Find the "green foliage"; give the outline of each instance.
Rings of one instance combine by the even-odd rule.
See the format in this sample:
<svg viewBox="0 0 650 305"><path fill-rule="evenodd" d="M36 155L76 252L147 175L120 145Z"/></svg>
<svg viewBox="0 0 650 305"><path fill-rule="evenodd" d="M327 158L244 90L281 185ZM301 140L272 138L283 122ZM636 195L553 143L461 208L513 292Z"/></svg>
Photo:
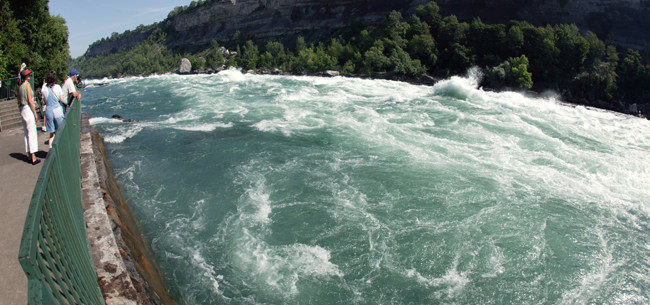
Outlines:
<svg viewBox="0 0 650 305"><path fill-rule="evenodd" d="M524 44L524 36L523 32L520 27L516 25L512 25L508 30L506 38L506 42L505 49L510 52L519 53Z"/></svg>
<svg viewBox="0 0 650 305"><path fill-rule="evenodd" d="M358 43L358 48L361 52L365 52L369 50L374 45L375 39L373 38L368 30L364 29L359 34L357 39Z"/></svg>
<svg viewBox="0 0 650 305"><path fill-rule="evenodd" d="M558 51L556 68L559 68L559 73L565 75L574 75L578 72L585 62L587 53L589 50L589 45L586 39L580 35L578 28L574 25L558 25L554 27L554 41Z"/></svg>
<svg viewBox="0 0 650 305"><path fill-rule="evenodd" d="M256 70L259 58L259 51L256 45L250 40L248 40L245 45L241 50L238 61L241 66L246 69Z"/></svg>
<svg viewBox="0 0 650 305"><path fill-rule="evenodd" d="M502 61L505 55L503 50L507 47L507 43L505 25L501 24L491 25L484 24L480 19L474 19L470 25L467 35L468 44L472 50L472 53L477 55L476 63L480 65L492 65Z"/></svg>
<svg viewBox="0 0 650 305"><path fill-rule="evenodd" d="M304 37L300 36L297 39L296 43L296 47L295 48L296 52L300 52L306 49L306 43Z"/></svg>
<svg viewBox="0 0 650 305"><path fill-rule="evenodd" d="M429 35L430 37L431 33L430 26L426 23L422 21L421 20L417 15L412 15L411 18L410 24L406 38L409 39L414 36L421 35Z"/></svg>
<svg viewBox="0 0 650 305"><path fill-rule="evenodd" d="M323 45L319 44L317 47L313 45L308 48L305 48L299 51L297 57L293 62L292 71L297 72L304 72L302 71L314 72L323 71L335 68L336 62L335 58L327 54Z"/></svg>
<svg viewBox="0 0 650 305"><path fill-rule="evenodd" d="M379 40L368 50L364 54L362 73L369 74L374 71L377 72L386 72L390 66L390 59L384 55L384 44Z"/></svg>
<svg viewBox="0 0 650 305"><path fill-rule="evenodd" d="M205 62L206 68L214 70L223 67L224 61L223 54L219 45L217 41L213 40L211 43L211 47L206 51L205 57L206 63Z"/></svg>
<svg viewBox="0 0 650 305"><path fill-rule="evenodd" d="M588 53L586 54L587 60L592 61L596 59L601 58L606 55L606 50L607 50L606 46L603 41L600 40L594 32L588 31L585 36L585 41L586 39L587 45Z"/></svg>
<svg viewBox="0 0 650 305"><path fill-rule="evenodd" d="M531 79L532 74L527 71L529 63L528 59L524 54L519 57L515 58L509 58L508 60L510 68L509 77L515 85L519 88L529 89L533 86L532 77Z"/></svg>
<svg viewBox="0 0 650 305"><path fill-rule="evenodd" d="M186 13L186 12L194 10L199 9L204 5L216 1L214 0L199 0L197 1L193 1L188 5L180 6L176 6L173 10L168 13L167 19L170 19L178 15Z"/></svg>
<svg viewBox="0 0 650 305"><path fill-rule="evenodd" d="M266 58L262 61L266 64L262 66L266 68L271 68L280 67L286 60L287 55L285 53L285 49L283 45L279 42L271 41L266 44L265 48L265 52Z"/></svg>
<svg viewBox="0 0 650 305"><path fill-rule="evenodd" d="M408 50L412 57L419 60L423 63L425 68L429 71L433 71L437 61L436 46L434 39L430 34L426 33L421 35L417 34L409 41L408 46Z"/></svg>
<svg viewBox="0 0 650 305"><path fill-rule="evenodd" d="M593 65L587 70L578 74L573 82L574 90L571 92L581 92L586 99L593 100L611 100L615 96L617 88L617 81L616 64L612 62L603 62L599 59L596 59Z"/></svg>
<svg viewBox="0 0 650 305"><path fill-rule="evenodd" d="M72 62L71 66L83 72L87 78L115 77L119 77L127 75L136 75L159 74L172 71L177 68L179 62L181 57L179 54L174 54L162 44L165 38L164 33L160 32L155 35L153 35L145 42L128 49L121 50L107 55L94 57L82 57Z"/></svg>
<svg viewBox="0 0 650 305"><path fill-rule="evenodd" d="M435 36L439 51L437 71L446 77L452 74L460 74L465 72L472 64L472 55L471 50L466 41L469 25L466 23L460 23L454 15L443 18L439 26L440 32Z"/></svg>
<svg viewBox="0 0 650 305"><path fill-rule="evenodd" d="M625 56L618 66L617 73L619 77L620 84L619 85L623 97L628 100L637 100L649 95L647 91L650 86L650 77L649 68L641 64L642 60L640 54L637 50L628 49Z"/></svg>
<svg viewBox="0 0 650 305"><path fill-rule="evenodd" d="M50 18L46 18L45 24L37 32L32 35L32 45L28 54L31 65L35 72L39 77L44 78L50 70L54 70L61 75L67 75L67 64L70 59L68 40L68 30L64 19L59 16L54 16Z"/></svg>
<svg viewBox="0 0 650 305"><path fill-rule="evenodd" d="M442 17L439 13L440 9L436 2L431 1L425 5L419 6L416 10L416 16L425 23L431 28L431 34L435 35L439 34L440 24L441 26Z"/></svg>
<svg viewBox="0 0 650 305"><path fill-rule="evenodd" d="M70 59L68 41L68 30L64 19L59 16L50 16L46 0L40 0L22 1L12 0L0 2L0 53L0 77L15 77L18 73L21 63L25 62L30 70L34 71L36 77L42 78L51 70L55 70L60 75L64 75L67 69L67 63Z"/></svg>
<svg viewBox="0 0 650 305"><path fill-rule="evenodd" d="M224 66L225 64L225 68L235 67L237 66L237 62L235 57L230 57L225 61Z"/></svg>
<svg viewBox="0 0 650 305"><path fill-rule="evenodd" d="M392 72L396 75L400 75L415 76L420 75L426 72L426 68L422 66L419 60L412 60L407 52L400 48L394 48L391 52L389 59L390 64L392 67Z"/></svg>
<svg viewBox="0 0 650 305"><path fill-rule="evenodd" d="M348 60L343 66L341 73L343 75L353 75L355 71L356 68L354 62L350 60Z"/></svg>
<svg viewBox="0 0 650 305"><path fill-rule="evenodd" d="M268 42L265 47L265 50L260 57L260 61L259 68L272 69L282 67L286 64L287 60L287 56L285 53L284 47L281 43L277 42Z"/></svg>
<svg viewBox="0 0 650 305"><path fill-rule="evenodd" d="M349 55L350 57L349 50L338 40L339 39L333 38L327 47L327 54L331 56L333 58L339 58L342 60L347 60Z"/></svg>
<svg viewBox="0 0 650 305"><path fill-rule="evenodd" d="M0 30L0 78L5 78L16 77L19 70L20 65L23 60L23 54L27 48L24 42L24 37L19 29L18 22L13 16L13 11L10 9L9 2L3 1L0 5L0 19L3 20Z"/></svg>
<svg viewBox="0 0 650 305"><path fill-rule="evenodd" d="M0 79L3 78L8 78L8 74L6 69L8 60L8 58L3 55L3 52L1 47L0 50Z"/></svg>
<svg viewBox="0 0 650 305"><path fill-rule="evenodd" d="M404 38L407 32L410 28L409 24L401 21L402 17L401 13L392 10L384 21L382 28L384 29L384 36L394 42L398 47L404 47L405 43Z"/></svg>
<svg viewBox="0 0 650 305"><path fill-rule="evenodd" d="M511 87L523 89L529 89L533 86L532 75L529 71L528 73L529 59L524 55L520 55L522 56L509 58L497 66L486 68L486 78L489 85L497 87Z"/></svg>
<svg viewBox="0 0 650 305"><path fill-rule="evenodd" d="M314 66L309 69L310 71L315 72L329 70L337 69L337 62L336 58L328 54L325 49L324 45L319 43L316 47L314 51Z"/></svg>

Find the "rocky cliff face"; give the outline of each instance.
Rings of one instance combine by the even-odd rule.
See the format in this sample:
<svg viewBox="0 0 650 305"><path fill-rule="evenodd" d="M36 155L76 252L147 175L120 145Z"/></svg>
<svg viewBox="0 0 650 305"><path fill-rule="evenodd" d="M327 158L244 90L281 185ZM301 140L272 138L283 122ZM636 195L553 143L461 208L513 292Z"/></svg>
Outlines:
<svg viewBox="0 0 650 305"><path fill-rule="evenodd" d="M211 40L224 41L229 40L238 30L248 38L268 38L283 37L300 34L307 38L315 37L332 29L338 29L347 26L353 21L371 22L381 20L392 10L402 11L405 16L413 12L418 5L425 4L429 0L224 0L219 0L175 16L157 25L168 33L167 44L171 47L182 48L188 46L207 45ZM513 19L526 20L536 25L564 23L574 23L582 29L593 31L602 39L610 43L633 47L650 47L650 0L530 0L526 2L509 0L437 0L444 14L456 14L462 21L478 16L487 23L495 22L504 23ZM88 49L86 56L94 56L110 51L132 46L146 39L153 30L149 30L124 37L117 40L96 44Z"/></svg>
<svg viewBox="0 0 650 305"><path fill-rule="evenodd" d="M95 56L100 55L104 53L131 47L146 40L150 35L153 31L153 29L148 30L140 32L133 33L133 34L121 37L113 41L109 41L101 43L96 43L88 48L85 54L87 56Z"/></svg>
<svg viewBox="0 0 650 305"><path fill-rule="evenodd" d="M525 1L501 0L470 0L466 1L450 0L436 0L440 7L448 13L457 15L461 19L467 19L478 15L485 23L505 23L511 20L525 20L535 25L542 26L548 24L576 24L581 30L589 30L597 34L600 39L610 43L628 47L643 48L650 46L650 0L528 0L526 4L520 4Z"/></svg>
<svg viewBox="0 0 650 305"><path fill-rule="evenodd" d="M209 43L213 39L220 41L229 40L238 30L248 38L252 37L264 39L302 33L314 34L344 27L350 24L352 20L373 22L382 19L392 10L405 11L414 10L418 5L428 2L424 0L285 0L232 0L209 3L198 10L176 16L171 23L173 30L168 45L175 47L191 44L200 45Z"/></svg>
<svg viewBox="0 0 650 305"><path fill-rule="evenodd" d="M381 20L392 10L401 11L405 14L414 12L416 6L429 2L427 0L267 0L221 0L205 4L199 8L182 13L157 25L168 33L167 44L171 47L182 47L190 45L207 45L211 40L224 41L229 40L238 30L248 38L270 38L300 33L314 35L347 26L353 21L371 22ZM95 56L111 50L116 50L134 45L134 41L143 41L154 30L135 35L130 35L116 40L95 44L87 50L86 56Z"/></svg>

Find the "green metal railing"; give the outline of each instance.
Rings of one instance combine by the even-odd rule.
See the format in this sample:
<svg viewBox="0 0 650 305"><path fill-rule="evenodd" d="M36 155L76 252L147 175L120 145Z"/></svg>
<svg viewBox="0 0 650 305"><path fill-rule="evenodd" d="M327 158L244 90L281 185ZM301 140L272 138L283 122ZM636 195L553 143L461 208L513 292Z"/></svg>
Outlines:
<svg viewBox="0 0 650 305"><path fill-rule="evenodd" d="M18 89L19 81L18 77L14 77L16 78L0 79L0 101L13 99L16 98L16 93ZM36 104L35 106L37 111L41 113L41 117L43 117L42 108L40 99L35 98ZM32 92L34 92L34 77L33 73L29 81L32 88ZM0 125L2 120L0 116Z"/></svg>
<svg viewBox="0 0 650 305"><path fill-rule="evenodd" d="M18 77L14 77L16 78L0 79L0 100L9 100L15 98L17 89L18 89L19 81ZM32 88L33 93L35 88L34 85L34 74L32 74L29 81Z"/></svg>
<svg viewBox="0 0 650 305"><path fill-rule="evenodd" d="M83 212L81 188L80 143L81 110L79 101L75 100L67 114L63 124L57 133L39 176L32 196L23 231L19 255L19 260L28 279L28 304L105 304L97 279L86 234L86 227Z"/></svg>

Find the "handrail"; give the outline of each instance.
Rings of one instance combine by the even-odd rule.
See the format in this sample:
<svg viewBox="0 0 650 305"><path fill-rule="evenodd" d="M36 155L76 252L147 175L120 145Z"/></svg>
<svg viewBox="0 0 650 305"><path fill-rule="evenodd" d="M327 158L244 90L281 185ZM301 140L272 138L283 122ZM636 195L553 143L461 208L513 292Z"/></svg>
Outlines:
<svg viewBox="0 0 650 305"><path fill-rule="evenodd" d="M28 279L28 304L105 304L97 279L87 238L81 192L80 143L81 109L79 100L74 100L61 127L58 131L38 178L31 200L24 226L19 255L19 261Z"/></svg>
<svg viewBox="0 0 650 305"><path fill-rule="evenodd" d="M18 89L19 81L19 77L13 77L15 78L0 79L0 100L10 100L16 98L16 90ZM32 77L30 77L29 81L32 88L33 93L35 88L34 83L34 74L32 74Z"/></svg>

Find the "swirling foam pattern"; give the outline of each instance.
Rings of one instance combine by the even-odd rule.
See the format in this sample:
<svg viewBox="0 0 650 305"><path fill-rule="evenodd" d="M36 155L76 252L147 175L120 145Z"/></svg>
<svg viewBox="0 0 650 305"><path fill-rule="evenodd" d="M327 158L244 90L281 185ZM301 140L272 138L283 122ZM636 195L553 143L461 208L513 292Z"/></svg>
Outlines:
<svg viewBox="0 0 650 305"><path fill-rule="evenodd" d="M232 69L215 75L163 76L100 81L85 90L83 109L103 136L110 159L128 201L132 204L174 296L183 304L650 304L650 121L605 111L566 105L552 98L532 98L513 92L487 92L477 87L476 76L454 77L431 86L417 86L399 82L360 79L243 75ZM109 119L115 113L134 122Z"/></svg>

